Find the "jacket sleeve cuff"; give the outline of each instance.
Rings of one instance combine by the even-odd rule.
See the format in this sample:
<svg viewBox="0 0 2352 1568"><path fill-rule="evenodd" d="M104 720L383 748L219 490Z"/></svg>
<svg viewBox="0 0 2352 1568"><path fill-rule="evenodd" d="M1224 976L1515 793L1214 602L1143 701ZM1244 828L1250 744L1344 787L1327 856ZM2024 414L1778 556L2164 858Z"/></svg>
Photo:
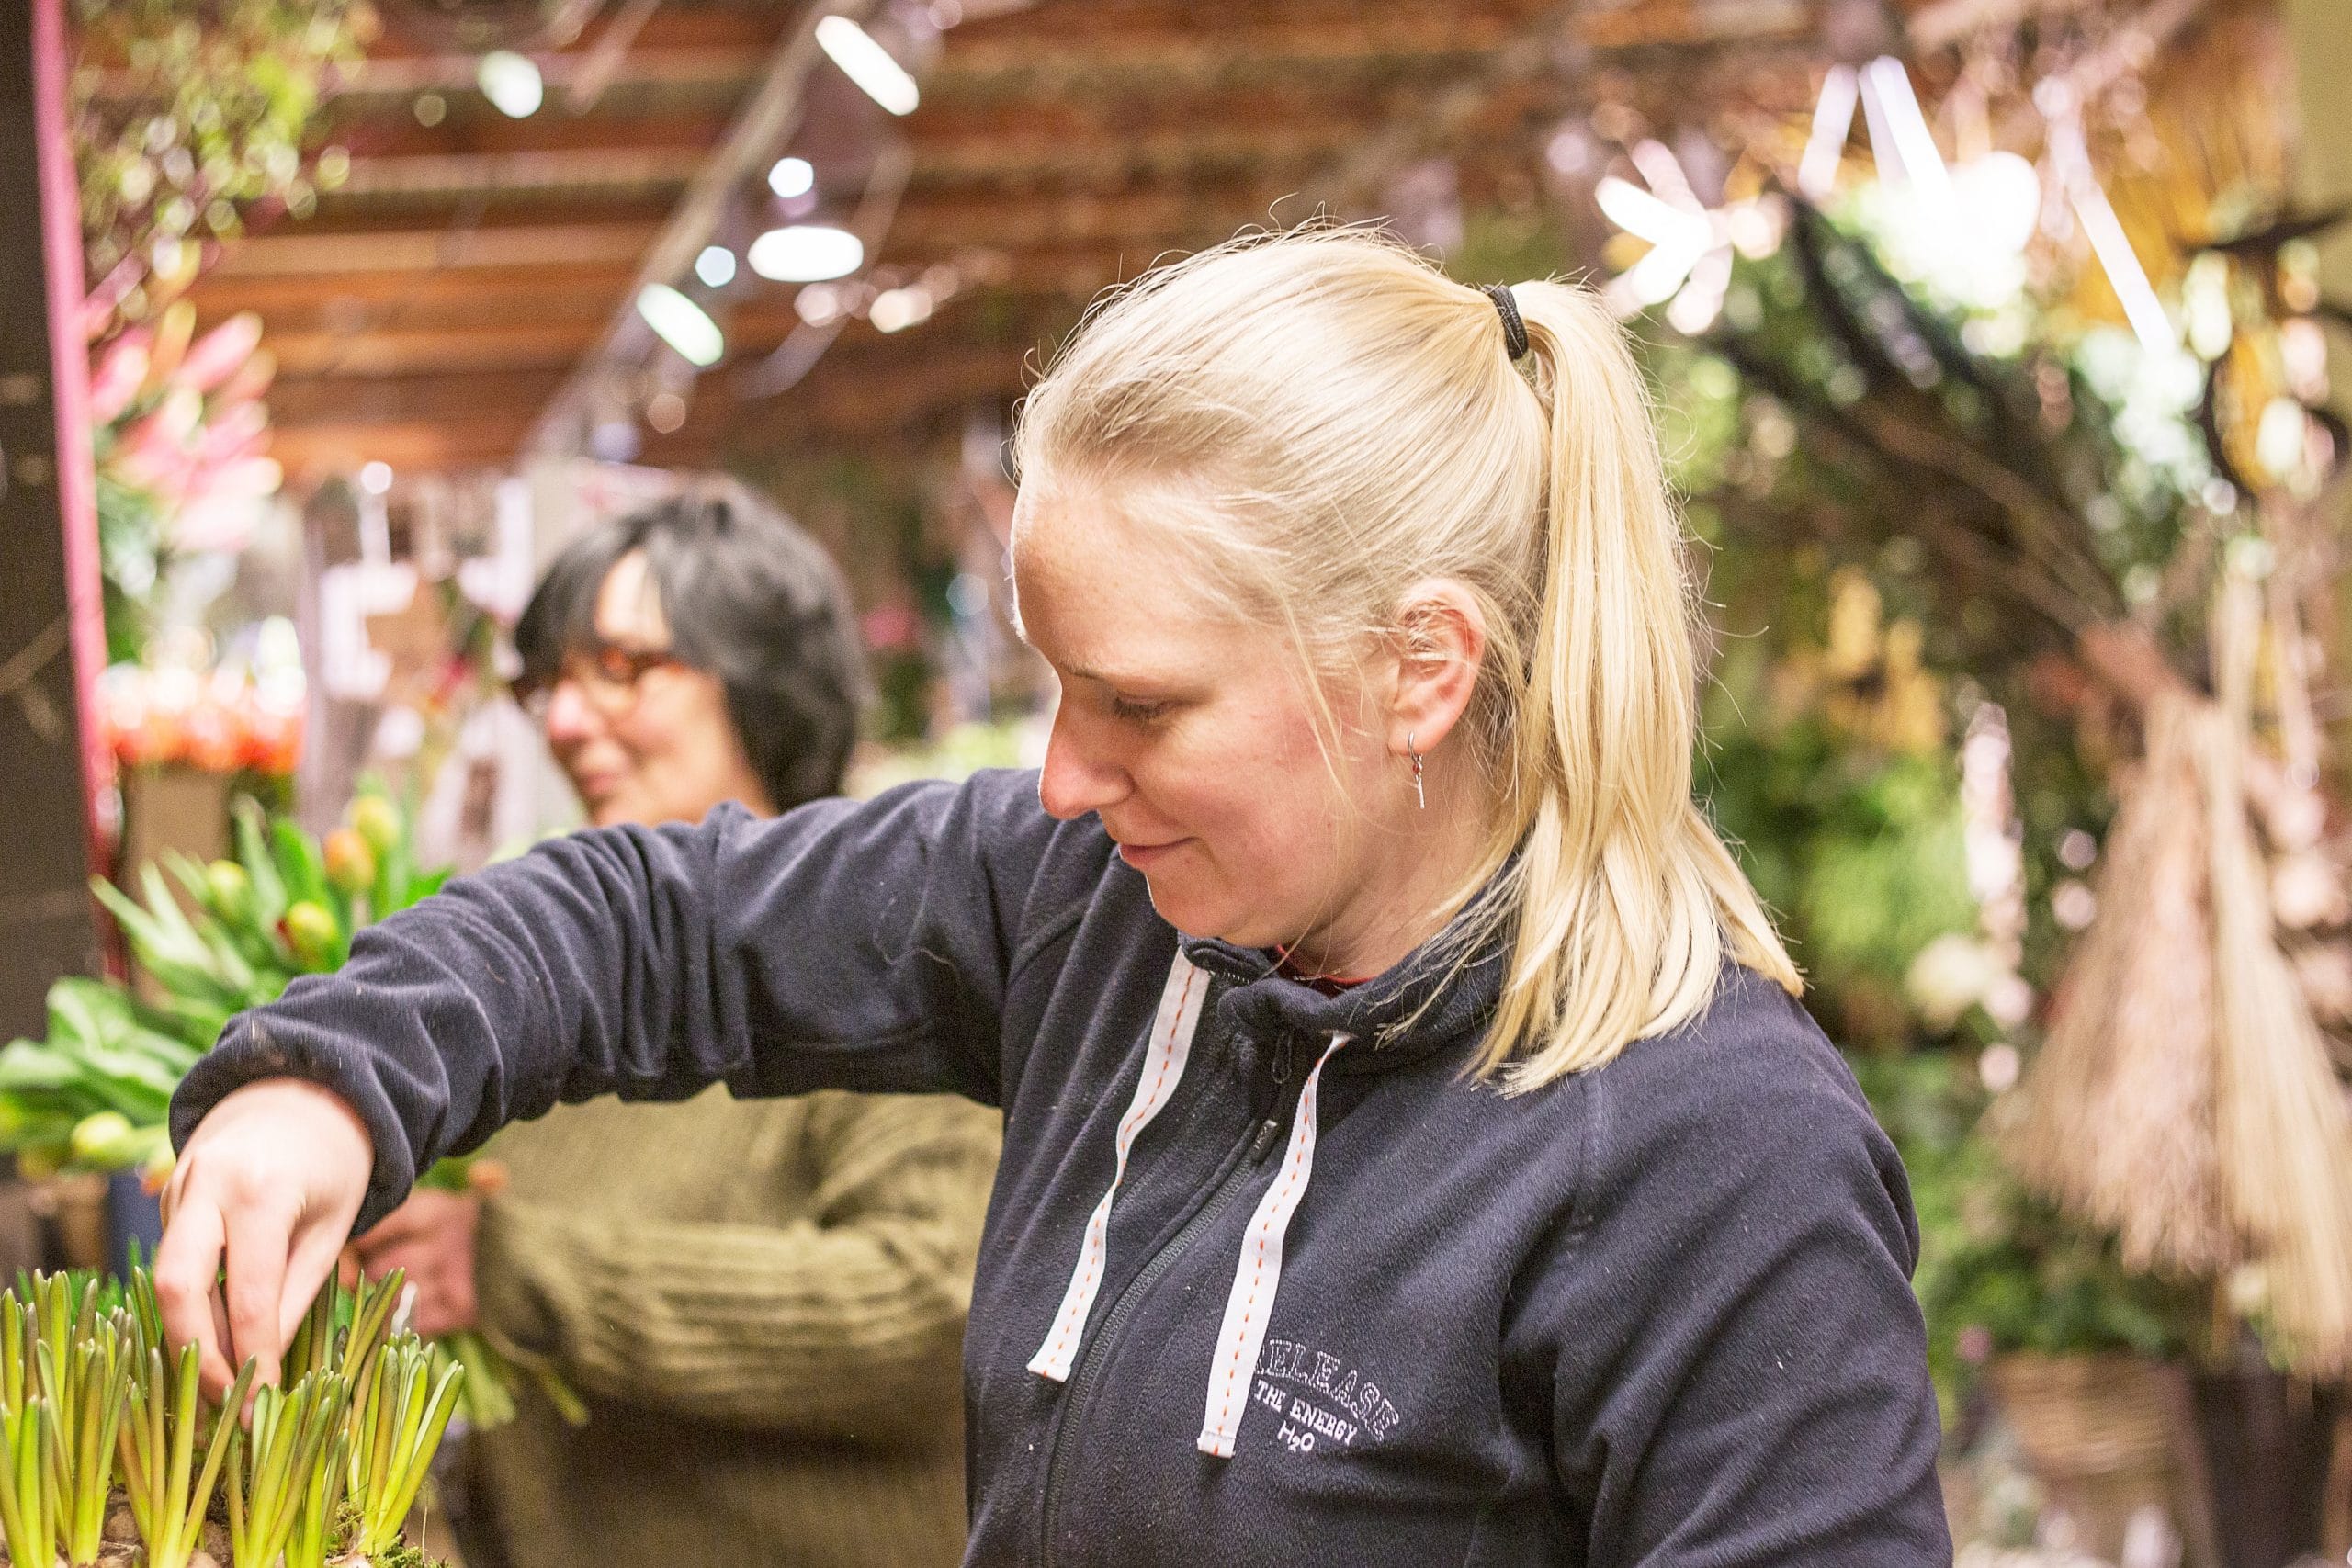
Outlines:
<svg viewBox="0 0 2352 1568"><path fill-rule="evenodd" d="M407 1195L416 1177L415 1156L407 1133L377 1076L348 1048L330 1039L306 1040L296 1034L281 1038L252 1013L233 1019L214 1048L192 1066L172 1098L168 1121L175 1151L182 1150L204 1116L235 1089L272 1077L293 1077L325 1087L349 1105L366 1128L372 1145L373 1167L368 1190L353 1231L362 1233L390 1213Z"/></svg>

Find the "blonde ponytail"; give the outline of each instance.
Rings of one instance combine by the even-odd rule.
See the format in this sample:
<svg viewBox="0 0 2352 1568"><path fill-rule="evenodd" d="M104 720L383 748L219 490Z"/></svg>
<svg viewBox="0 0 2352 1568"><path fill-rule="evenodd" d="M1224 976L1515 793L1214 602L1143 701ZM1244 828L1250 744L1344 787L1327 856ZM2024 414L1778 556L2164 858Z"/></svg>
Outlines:
<svg viewBox="0 0 2352 1568"><path fill-rule="evenodd" d="M1544 564L1525 691L1514 718L1510 798L1521 804L1511 963L1480 1068L1527 1088L1608 1061L1631 1041L1669 1029L1700 1012L1712 997L1725 940L1734 956L1796 993L1802 983L1752 889L1692 798L1691 751L1696 733L1696 615L1648 398L1624 333L1589 288L1540 281L1512 290L1530 343L1530 380L1545 413Z"/></svg>
<svg viewBox="0 0 2352 1568"><path fill-rule="evenodd" d="M1025 403L1014 451L1024 491L1062 484L1171 485L1212 504L1152 508L1153 525L1193 554L1201 589L1286 631L1311 667L1334 671L1388 625L1408 585L1431 577L1457 581L1478 599L1489 637L1477 687L1458 733L1490 786L1485 854L1440 914L1453 915L1499 874L1503 897L1483 901L1460 952L1508 938L1510 964L1477 1071L1524 1089L1608 1061L1634 1040L1675 1027L1705 1009L1725 951L1795 993L1802 985L1757 897L1690 796L1697 670L1695 618L1648 400L1623 333L1589 289L1552 281L1513 290L1531 351L1514 365L1498 300L1445 276L1399 243L1361 230L1323 229L1239 240L1149 276L1093 312Z"/></svg>

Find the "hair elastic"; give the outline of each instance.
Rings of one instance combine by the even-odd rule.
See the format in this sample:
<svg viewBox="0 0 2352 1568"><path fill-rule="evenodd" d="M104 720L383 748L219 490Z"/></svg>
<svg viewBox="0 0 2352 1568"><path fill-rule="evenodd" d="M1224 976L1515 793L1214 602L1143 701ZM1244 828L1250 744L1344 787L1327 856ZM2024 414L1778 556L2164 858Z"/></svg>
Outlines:
<svg viewBox="0 0 2352 1568"><path fill-rule="evenodd" d="M1492 284L1480 287L1493 301L1503 322L1509 356L1514 362L1525 355L1530 346L1528 335L1511 288L1508 285Z"/></svg>

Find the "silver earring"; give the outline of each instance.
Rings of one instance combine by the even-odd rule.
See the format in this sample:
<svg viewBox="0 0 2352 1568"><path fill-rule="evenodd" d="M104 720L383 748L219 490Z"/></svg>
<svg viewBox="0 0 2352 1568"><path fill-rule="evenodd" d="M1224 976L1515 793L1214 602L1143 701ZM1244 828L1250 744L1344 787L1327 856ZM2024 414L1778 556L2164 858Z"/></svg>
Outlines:
<svg viewBox="0 0 2352 1568"><path fill-rule="evenodd" d="M1426 809L1423 780L1423 758L1415 747L1413 732L1408 732L1408 748L1412 766L1418 808Z"/></svg>

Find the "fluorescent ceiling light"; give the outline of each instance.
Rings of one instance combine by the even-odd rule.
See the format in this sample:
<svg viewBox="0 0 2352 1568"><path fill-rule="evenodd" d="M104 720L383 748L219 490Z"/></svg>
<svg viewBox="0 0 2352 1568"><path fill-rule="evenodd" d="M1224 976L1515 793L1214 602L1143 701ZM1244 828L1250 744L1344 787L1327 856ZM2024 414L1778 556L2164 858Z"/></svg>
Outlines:
<svg viewBox="0 0 2352 1568"><path fill-rule="evenodd" d="M737 263L733 253L724 246L713 244L706 247L698 255L695 264L695 274L702 282L714 288L722 288L733 280L737 270Z"/></svg>
<svg viewBox="0 0 2352 1568"><path fill-rule="evenodd" d="M788 156L776 161L768 174L768 185L777 197L788 199L806 194L814 187L814 168L808 160L795 156Z"/></svg>
<svg viewBox="0 0 2352 1568"><path fill-rule="evenodd" d="M1833 187L1860 96L1858 74L1853 67L1840 62L1828 68L1816 106L1806 147L1800 164L1797 179L1801 192L1816 202L1826 197Z"/></svg>
<svg viewBox="0 0 2352 1568"><path fill-rule="evenodd" d="M1703 243L1686 246L1669 243L1657 245L1616 280L1641 308L1655 306L1673 298L1707 251Z"/></svg>
<svg viewBox="0 0 2352 1568"><path fill-rule="evenodd" d="M542 106L545 86L538 68L529 59L514 51L502 50L485 53L478 63L477 79L481 91L495 107L511 118L526 118Z"/></svg>
<svg viewBox="0 0 2352 1568"><path fill-rule="evenodd" d="M1596 201L1605 215L1623 229L1657 246L1702 247L1711 236L1711 226L1705 216L1681 209L1615 175L1603 176L1595 188Z"/></svg>
<svg viewBox="0 0 2352 1568"><path fill-rule="evenodd" d="M2074 208L2093 250L2126 313L2127 320L2146 350L2165 355L2177 351L2180 341L2110 203L2085 164L2072 192Z"/></svg>
<svg viewBox="0 0 2352 1568"><path fill-rule="evenodd" d="M800 289L795 299L795 310L802 321L813 327L821 328L831 325L846 313L846 307L831 285L819 281Z"/></svg>
<svg viewBox="0 0 2352 1568"><path fill-rule="evenodd" d="M884 291L875 298L868 308L868 318L875 327L886 333L895 333L922 321L932 314L935 303L929 292L918 284Z"/></svg>
<svg viewBox="0 0 2352 1568"><path fill-rule="evenodd" d="M1932 198L1948 199L1951 194L1949 171L1918 105L1904 64L1891 56L1880 56L1862 68L1860 86L1867 109L1875 102L1880 117L1871 120L1874 137L1882 118L1895 147L1898 161L1905 177L1921 186Z"/></svg>
<svg viewBox="0 0 2352 1568"><path fill-rule="evenodd" d="M919 90L912 77L859 24L846 17L832 14L819 20L814 30L815 40L853 82L889 113L901 116L910 113L919 104Z"/></svg>
<svg viewBox="0 0 2352 1568"><path fill-rule="evenodd" d="M720 329L699 306L670 286L655 283L643 288L635 301L639 313L662 341L696 367L708 367L723 355L725 344Z"/></svg>
<svg viewBox="0 0 2352 1568"><path fill-rule="evenodd" d="M791 225L763 232L749 247L746 259L753 271L762 276L778 282L815 282L842 277L856 271L865 260L862 242L854 235L842 229L822 225Z"/></svg>

